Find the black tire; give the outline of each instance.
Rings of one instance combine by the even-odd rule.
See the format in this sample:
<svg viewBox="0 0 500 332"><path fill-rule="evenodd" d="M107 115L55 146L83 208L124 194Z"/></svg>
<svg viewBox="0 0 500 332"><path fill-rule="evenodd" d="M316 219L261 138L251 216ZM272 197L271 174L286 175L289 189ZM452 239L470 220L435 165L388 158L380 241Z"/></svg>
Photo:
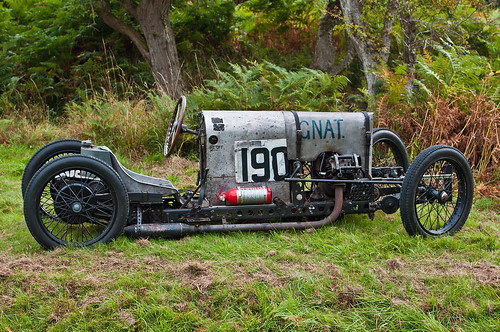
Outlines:
<svg viewBox="0 0 500 332"><path fill-rule="evenodd" d="M81 140L73 139L60 139L47 144L41 148L31 157L26 166L22 178L22 195L24 199L27 186L35 173L44 165L51 160L64 155L73 154L81 154Z"/></svg>
<svg viewBox="0 0 500 332"><path fill-rule="evenodd" d="M401 219L405 228L410 236L421 235L425 237L435 237L443 235L450 235L462 228L469 214L472 205L474 182L470 166L464 155L458 150L452 147L440 145L428 148L421 152L410 166L403 181L400 200Z"/></svg>
<svg viewBox="0 0 500 332"><path fill-rule="evenodd" d="M44 165L32 178L27 188L24 204L24 213L27 226L33 236L44 248L49 249L64 245L81 246L91 246L97 243L108 241L119 236L122 232L128 217L129 201L125 185L118 175L110 166L98 159L89 156L79 155L70 155L57 158Z"/></svg>
<svg viewBox="0 0 500 332"><path fill-rule="evenodd" d="M405 144L397 134L390 130L385 128L378 128L373 130L372 157L372 168L387 167L391 167L398 166L402 167L405 173L408 168L410 163L408 153Z"/></svg>

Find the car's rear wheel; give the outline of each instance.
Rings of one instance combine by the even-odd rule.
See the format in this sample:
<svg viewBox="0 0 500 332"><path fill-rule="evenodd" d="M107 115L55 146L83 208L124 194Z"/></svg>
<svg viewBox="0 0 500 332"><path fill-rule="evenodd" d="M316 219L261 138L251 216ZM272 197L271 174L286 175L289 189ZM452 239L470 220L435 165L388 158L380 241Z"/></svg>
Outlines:
<svg viewBox="0 0 500 332"><path fill-rule="evenodd" d="M127 220L129 205L126 188L119 176L110 166L98 159L92 157L80 155L73 155L58 158L47 163L34 175L27 187L24 205L25 220L32 235L44 248L50 249L55 247L67 245L78 246L90 246L97 243L108 241L120 235Z"/></svg>
<svg viewBox="0 0 500 332"><path fill-rule="evenodd" d="M398 135L389 129L383 128L378 128L373 131L372 156L372 172L374 177L384 176L391 167L401 167L404 174L408 168L410 163L408 153L404 143Z"/></svg>
<svg viewBox="0 0 500 332"><path fill-rule="evenodd" d="M23 198L25 197L26 188L34 174L44 165L51 160L65 155L74 154L81 154L81 140L75 139L61 139L47 144L42 147L31 157L26 166L23 173L21 186Z"/></svg>

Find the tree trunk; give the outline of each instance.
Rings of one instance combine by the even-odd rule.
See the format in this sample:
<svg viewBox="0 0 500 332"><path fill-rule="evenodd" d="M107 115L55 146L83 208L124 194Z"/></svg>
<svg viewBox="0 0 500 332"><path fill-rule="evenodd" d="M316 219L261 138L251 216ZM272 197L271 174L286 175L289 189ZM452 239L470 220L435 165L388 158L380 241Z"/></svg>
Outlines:
<svg viewBox="0 0 500 332"><path fill-rule="evenodd" d="M376 86L377 78L374 73L375 67L377 63L386 62L389 56L391 40L390 35L393 29L394 15L397 8L396 0L388 0L386 12L384 18L384 26L381 35L382 45L378 46L374 45L372 40L374 36L370 36L365 23L362 19L362 3L358 0L339 0L345 19L347 32L357 54L362 64L369 96L374 102L376 95Z"/></svg>
<svg viewBox="0 0 500 332"><path fill-rule="evenodd" d="M149 63L157 84L166 94L174 98L179 98L182 93L184 86L181 76L180 66L173 32L169 21L170 0L142 0L137 9L137 18L141 27L147 43L150 55L150 61Z"/></svg>
<svg viewBox="0 0 500 332"><path fill-rule="evenodd" d="M180 66L173 32L170 23L169 17L171 0L141 0L139 4L135 5L132 0L121 0L120 3L130 16L137 20L142 30L142 34L131 25L120 20L112 13L109 0L99 0L96 9L97 14L102 18L105 23L115 30L129 37L146 61L151 69L156 82L159 88L166 94L175 99L181 96L184 84L180 74Z"/></svg>
<svg viewBox="0 0 500 332"><path fill-rule="evenodd" d="M408 96L412 96L414 91L414 84L415 68L417 59L417 55L416 28L416 23L413 17L413 13L412 6L407 2L402 3L399 9L399 17L403 32L404 36L403 41L403 61L407 67L407 82L406 87Z"/></svg>
<svg viewBox="0 0 500 332"><path fill-rule="evenodd" d="M336 16L338 11L338 0L333 1L329 1L326 10L325 14L322 18L318 27L317 38L314 56L311 64L311 68L320 70L333 75L332 71L335 66L335 64L337 49L334 44L333 37L333 30L336 25L339 24L339 20Z"/></svg>
<svg viewBox="0 0 500 332"><path fill-rule="evenodd" d="M358 0L340 0L340 4L346 21L346 30L363 67L368 92L372 99L375 100L375 86L376 78L373 73L375 60L370 47L370 42L366 37L366 32L365 23L361 20L362 8Z"/></svg>
<svg viewBox="0 0 500 332"><path fill-rule="evenodd" d="M353 59L354 51L348 35L346 33L346 53L343 59L339 64L335 65L338 49L334 44L333 35L333 30L335 26L342 23L340 5L338 0L334 1L330 0L327 6L325 15L322 18L318 28L315 51L311 65L311 68L323 71L333 76L337 75L344 71Z"/></svg>

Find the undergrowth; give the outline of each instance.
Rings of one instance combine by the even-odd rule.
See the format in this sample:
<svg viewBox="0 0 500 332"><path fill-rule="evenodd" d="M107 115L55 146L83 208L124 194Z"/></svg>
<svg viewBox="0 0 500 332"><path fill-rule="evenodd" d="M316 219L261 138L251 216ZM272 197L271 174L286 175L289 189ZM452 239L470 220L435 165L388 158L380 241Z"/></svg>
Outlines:
<svg viewBox="0 0 500 332"><path fill-rule="evenodd" d="M347 78L341 75L333 77L321 71L305 68L295 71L291 71L268 62L262 63L251 63L247 66L234 64L231 71L225 72L217 70L218 79L208 80L204 87L195 89L190 96L197 107L201 109L238 110L285 110L308 111L336 111L343 108L343 92L348 82Z"/></svg>
<svg viewBox="0 0 500 332"><path fill-rule="evenodd" d="M392 128L398 133L408 145L410 153L414 156L426 147L437 144L446 144L456 147L464 153L476 174L476 178L485 182L500 182L500 117L498 88L500 81L499 61L490 61L482 56L471 54L460 48L450 45L446 48L437 47L437 55L427 54L419 57L418 65L413 82L404 65L393 71L381 67L379 73L384 82L385 91L378 99L375 111L377 126ZM413 89L409 90L408 85L415 84Z"/></svg>
<svg viewBox="0 0 500 332"><path fill-rule="evenodd" d="M498 171L500 167L500 111L487 96L470 93L469 95L456 96L444 98L436 97L431 97L425 105L411 106L404 109L394 108L384 108L384 97L379 101L378 126L391 128L395 129L405 142L409 143L408 148L413 156L428 146L439 144L447 144L457 148L463 152L480 180L498 182L500 178Z"/></svg>
<svg viewBox="0 0 500 332"><path fill-rule="evenodd" d="M379 96L376 107L374 127L387 127L396 131L407 145L412 158L426 147L437 144L447 144L458 148L465 154L476 174L476 179L486 183L500 183L500 118L495 87L498 82L498 74L492 70L480 72L478 67L464 75L478 75L473 81L480 82L482 89L475 89L450 75L437 75L448 58L450 71L457 66L449 57L438 57L433 63L431 58L425 58L427 69L416 74L419 87L412 96L407 90L408 76L404 68L394 72L382 68L380 74L384 81L385 92ZM145 158L160 159L165 135L175 103L169 98L152 92L126 97L117 97L116 92L103 90L78 103L68 103L65 108L65 116L53 119L42 105L33 110L28 105L18 106L0 125L0 140L13 143L22 142L34 146L57 138L70 137L92 140L96 144L108 146L122 155L137 159ZM345 90L348 79L343 76L332 77L324 73L306 68L296 71L291 71L267 62L244 65L233 64L230 71L216 70L217 79L207 81L203 87L197 88L187 96L188 105L184 123L194 129L198 124L198 112L204 109L235 110L345 111L349 109ZM197 156L196 143L191 135L181 135L182 155ZM483 62L470 60L480 66Z"/></svg>
<svg viewBox="0 0 500 332"><path fill-rule="evenodd" d="M29 110L21 109L17 116L1 120L0 129L6 143L24 143L30 146L39 146L60 138L77 138L83 140L91 140L94 144L107 146L116 152L131 159L139 160L143 158L159 159L163 157L162 152L168 125L176 103L168 97L150 93L134 99L124 98L117 98L113 93L101 93L93 96L80 103L67 103L65 110L66 116L54 121L46 117L33 119L29 115ZM184 156L192 153L194 143L189 136L181 136L181 141L184 141ZM192 127L196 126L196 112L188 111L184 123Z"/></svg>
<svg viewBox="0 0 500 332"><path fill-rule="evenodd" d="M153 153L162 149L168 124L175 104L169 98L161 98L151 95L136 100L120 100L108 95L94 97L80 104L73 103L67 106L67 125L68 136L89 139L98 144L115 148L122 154L130 156L141 154Z"/></svg>

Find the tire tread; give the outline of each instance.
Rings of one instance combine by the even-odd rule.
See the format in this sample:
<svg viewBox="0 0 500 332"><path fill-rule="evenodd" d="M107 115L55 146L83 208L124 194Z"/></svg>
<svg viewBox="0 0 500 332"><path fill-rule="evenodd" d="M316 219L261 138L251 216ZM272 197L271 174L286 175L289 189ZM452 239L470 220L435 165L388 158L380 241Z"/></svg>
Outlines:
<svg viewBox="0 0 500 332"><path fill-rule="evenodd" d="M78 149L81 145L81 140L75 139L61 139L49 143L45 145L36 151L30 159L26 165L22 177L21 186L22 194L23 198L24 198L27 187L31 179L38 170L52 158L62 153L69 153L73 152L77 153Z"/></svg>

